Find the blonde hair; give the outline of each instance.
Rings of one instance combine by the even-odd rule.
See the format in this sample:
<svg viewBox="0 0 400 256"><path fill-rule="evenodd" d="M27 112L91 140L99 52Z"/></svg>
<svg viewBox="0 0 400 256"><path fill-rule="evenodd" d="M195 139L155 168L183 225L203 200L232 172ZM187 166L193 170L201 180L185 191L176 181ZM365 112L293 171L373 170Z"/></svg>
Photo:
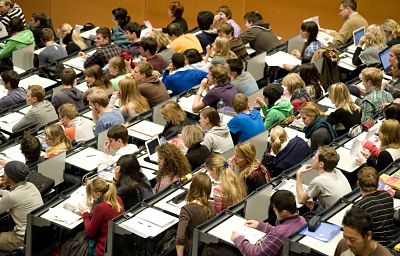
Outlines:
<svg viewBox="0 0 400 256"><path fill-rule="evenodd" d="M256 149L253 143L246 141L244 142L239 144L235 146L234 153L236 155L238 155L245 160L246 164L244 168L240 170L239 176L244 180L252 173L253 169L253 165L257 162L256 155Z"/></svg>
<svg viewBox="0 0 400 256"><path fill-rule="evenodd" d="M397 120L393 119L383 120L382 124L379 129L379 136L381 140L381 144L380 147L381 151L386 149L388 148L392 148L396 149L400 148L400 124Z"/></svg>
<svg viewBox="0 0 400 256"><path fill-rule="evenodd" d="M373 24L369 26L368 25L365 36L366 40L365 43L365 47L377 46L379 49L383 49L385 47L385 43L386 39L385 35L382 29L379 25Z"/></svg>
<svg viewBox="0 0 400 256"><path fill-rule="evenodd" d="M226 159L222 155L218 154L213 154L206 160L205 164L206 168L210 170L210 169L215 168L216 174L219 178L222 188L224 200L225 202L229 202L230 205L225 205L226 208L241 201L247 194L246 183L245 185L244 179L239 178L233 171L229 170L226 166Z"/></svg>
<svg viewBox="0 0 400 256"><path fill-rule="evenodd" d="M170 122L174 125L178 125L185 121L186 119L186 114L182 108L178 103L171 101L169 101L161 107L160 112L165 120L168 122Z"/></svg>
<svg viewBox="0 0 400 256"><path fill-rule="evenodd" d="M371 81L372 86L378 88L380 88L382 83L383 76L383 72L379 69L374 67L368 67L370 68L366 68L361 71L362 76L364 76L364 79L367 81Z"/></svg>
<svg viewBox="0 0 400 256"><path fill-rule="evenodd" d="M199 172L201 173L194 174L190 186L188 194L186 196L185 201L188 202L198 201L203 207L204 213L205 211L206 216L210 216L214 213L211 209L208 201L210 197L212 185L210 177L207 174Z"/></svg>
<svg viewBox="0 0 400 256"><path fill-rule="evenodd" d="M70 139L66 136L63 129L61 125L56 124L52 124L54 125L47 126L44 131L46 137L51 140L55 141L56 145L63 143L65 144L67 149L71 148L71 143Z"/></svg>
<svg viewBox="0 0 400 256"><path fill-rule="evenodd" d="M216 49L216 51L215 55L224 57L226 60L230 59L237 58L236 54L232 51L230 49L230 40L226 38L218 37L217 37L215 41L214 41Z"/></svg>
<svg viewBox="0 0 400 256"><path fill-rule="evenodd" d="M325 115L321 112L317 104L313 102L306 102L300 109L299 111L300 113L310 117L316 118L317 117Z"/></svg>
<svg viewBox="0 0 400 256"><path fill-rule="evenodd" d="M155 39L157 43L157 50L158 52L161 48L165 48L170 44L170 40L167 34L166 34L161 31L155 30L154 29L152 33L150 33L149 37L151 37Z"/></svg>
<svg viewBox="0 0 400 256"><path fill-rule="evenodd" d="M298 73L290 73L284 77L282 81L282 85L286 87L290 94L293 94L295 90L301 88L305 89L306 87L306 86L303 80Z"/></svg>
<svg viewBox="0 0 400 256"><path fill-rule="evenodd" d="M396 38L400 37L400 26L395 20L391 19L386 19L381 26L382 30L391 34L392 38Z"/></svg>
<svg viewBox="0 0 400 256"><path fill-rule="evenodd" d="M129 72L126 71L128 71L126 65L125 66L125 61L122 57L118 56L115 56L110 59L109 60L109 65L118 70L118 75L123 75Z"/></svg>
<svg viewBox="0 0 400 256"><path fill-rule="evenodd" d="M183 127L182 132L182 136L183 142L187 148L189 148L193 145L197 143L202 142L204 138L204 134L202 130L199 126L193 124L191 125L187 125Z"/></svg>
<svg viewBox="0 0 400 256"><path fill-rule="evenodd" d="M82 50L86 49L87 47L86 43L84 41L77 31L75 31L71 25L67 23L65 23L60 26L60 27L61 32L67 33L71 33L72 30L72 33L71 38L74 43Z"/></svg>
<svg viewBox="0 0 400 256"><path fill-rule="evenodd" d="M347 87L344 83L340 82L338 83L332 84L328 89L329 98L330 98L332 102L337 108L341 108L348 112L352 114L354 110L359 110L360 108L353 102L349 91Z"/></svg>
<svg viewBox="0 0 400 256"><path fill-rule="evenodd" d="M286 143L284 142L288 141L288 136L285 130L280 126L276 126L272 128L270 132L270 140L272 144L272 151L275 155L278 154L283 143Z"/></svg>
<svg viewBox="0 0 400 256"><path fill-rule="evenodd" d="M134 79L130 78L126 78L119 81L118 86L119 86L121 105L120 103L121 112L126 111L127 111L129 105L133 106L133 110L134 109L136 113L142 113L146 111L150 108L146 98L140 94L140 92L137 83Z"/></svg>
<svg viewBox="0 0 400 256"><path fill-rule="evenodd" d="M120 204L117 199L117 194L115 186L111 183L109 183L103 179L99 178L95 178L86 182L86 192L88 201L88 205L93 203L92 202L92 193L96 193L97 192L102 194L103 200L106 204L110 205L113 208L120 212L123 208Z"/></svg>

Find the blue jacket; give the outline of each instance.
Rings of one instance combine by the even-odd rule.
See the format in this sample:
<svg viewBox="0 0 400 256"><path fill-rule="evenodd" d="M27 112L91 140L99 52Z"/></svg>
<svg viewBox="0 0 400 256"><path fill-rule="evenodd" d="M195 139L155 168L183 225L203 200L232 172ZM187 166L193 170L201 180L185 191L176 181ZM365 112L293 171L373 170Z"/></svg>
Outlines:
<svg viewBox="0 0 400 256"><path fill-rule="evenodd" d="M237 136L239 143L247 140L266 130L265 129L262 118L258 110L253 109L250 113L241 113L232 118L227 124L229 128L231 133Z"/></svg>
<svg viewBox="0 0 400 256"><path fill-rule="evenodd" d="M194 86L199 85L202 80L207 77L207 73L199 70L187 68L183 68L178 70L173 74L169 75L169 70L165 70L164 75L162 81L165 85L167 89L172 91L171 96L178 95L181 93L186 91Z"/></svg>

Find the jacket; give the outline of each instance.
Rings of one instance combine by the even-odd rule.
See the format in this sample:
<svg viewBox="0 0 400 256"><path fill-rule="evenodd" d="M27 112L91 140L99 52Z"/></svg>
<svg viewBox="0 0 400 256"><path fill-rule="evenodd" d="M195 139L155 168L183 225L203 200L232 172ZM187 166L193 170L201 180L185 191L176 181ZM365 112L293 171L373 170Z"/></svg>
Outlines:
<svg viewBox="0 0 400 256"><path fill-rule="evenodd" d="M252 48L257 52L257 54L270 50L275 47L279 45L279 40L275 34L272 31L268 24L261 20L256 22L255 22L249 27L247 31L243 33L238 36L243 42L244 44L249 43Z"/></svg>
<svg viewBox="0 0 400 256"><path fill-rule="evenodd" d="M26 94L25 88L19 87L9 91L6 96L2 97L0 100L0 113L3 112L8 109L13 107L15 105L25 102Z"/></svg>
<svg viewBox="0 0 400 256"><path fill-rule="evenodd" d="M202 80L207 77L207 73L196 69L193 69L187 66L179 69L175 72L171 74L169 70L165 70L162 81L167 89L172 91L171 97L172 96L178 95L186 91L194 86L199 85Z"/></svg>
<svg viewBox="0 0 400 256"><path fill-rule="evenodd" d="M231 135L227 126L226 125L223 125L219 126L215 126L213 127L205 134L203 144L213 153L219 153L221 154L225 152L234 147L233 141Z"/></svg>
<svg viewBox="0 0 400 256"><path fill-rule="evenodd" d="M293 113L295 113L299 110L301 106L307 102L308 102L312 101L311 97L310 97L305 89L300 88L296 90L295 90L292 95L290 99L291 103L293 106Z"/></svg>
<svg viewBox="0 0 400 256"><path fill-rule="evenodd" d="M141 95L145 97L148 101L148 102L151 108L169 99L170 97L167 91L165 86L157 76L153 75L153 76L145 78L144 80L140 81L138 85Z"/></svg>
<svg viewBox="0 0 400 256"><path fill-rule="evenodd" d="M265 103L261 106L265 119L264 125L266 130L270 129L273 126L278 123L282 121L287 117L293 114L293 107L289 100L286 99L282 97L276 101L272 107L268 108L268 107Z"/></svg>
<svg viewBox="0 0 400 256"><path fill-rule="evenodd" d="M0 58L10 57L13 51L19 49L23 48L29 45L34 44L34 37L32 31L28 29L22 30L24 31L19 32L8 39L4 47L0 52Z"/></svg>
<svg viewBox="0 0 400 256"><path fill-rule="evenodd" d="M60 93L57 94L52 97L52 104L57 112L58 108L62 105L68 103L74 104L76 107L78 111L84 108L82 92L76 88L74 87L72 88L63 88Z"/></svg>

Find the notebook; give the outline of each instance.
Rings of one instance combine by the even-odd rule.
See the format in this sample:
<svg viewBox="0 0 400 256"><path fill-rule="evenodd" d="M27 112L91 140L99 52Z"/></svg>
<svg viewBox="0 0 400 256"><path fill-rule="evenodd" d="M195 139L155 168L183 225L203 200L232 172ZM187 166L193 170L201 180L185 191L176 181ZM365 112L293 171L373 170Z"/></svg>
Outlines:
<svg viewBox="0 0 400 256"><path fill-rule="evenodd" d="M321 241L326 242L330 241L333 238L341 231L341 227L334 224L333 224L322 222L315 232L312 232L308 230L308 226L303 229L300 233L300 234L308 236L310 236Z"/></svg>

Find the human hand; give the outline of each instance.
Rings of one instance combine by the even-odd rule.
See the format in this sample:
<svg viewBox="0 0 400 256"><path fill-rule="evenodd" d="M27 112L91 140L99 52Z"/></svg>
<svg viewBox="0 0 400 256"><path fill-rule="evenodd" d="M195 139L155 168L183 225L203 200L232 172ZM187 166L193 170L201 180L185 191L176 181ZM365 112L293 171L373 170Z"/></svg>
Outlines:
<svg viewBox="0 0 400 256"><path fill-rule="evenodd" d="M86 212L89 212L89 209L85 206L80 203L78 203L78 208L80 213L82 214Z"/></svg>
<svg viewBox="0 0 400 256"><path fill-rule="evenodd" d="M297 58L300 59L301 58L301 54L299 50L295 49L291 51L293 52L291 54Z"/></svg>
<svg viewBox="0 0 400 256"><path fill-rule="evenodd" d="M104 152L107 153L109 152L111 148L111 144L110 140L105 140L103 146Z"/></svg>
<svg viewBox="0 0 400 256"><path fill-rule="evenodd" d="M295 67L293 65L287 64L283 64L283 68L288 71L290 71Z"/></svg>
<svg viewBox="0 0 400 256"><path fill-rule="evenodd" d="M304 165L300 168L299 168L296 174L299 178L300 177L305 173L312 170L312 169L311 165Z"/></svg>
<svg viewBox="0 0 400 256"><path fill-rule="evenodd" d="M1 166L5 166L6 165L8 161L6 160L0 159L0 164Z"/></svg>
<svg viewBox="0 0 400 256"><path fill-rule="evenodd" d="M232 241L237 238L240 234L238 232L234 231L232 231L231 239Z"/></svg>
<svg viewBox="0 0 400 256"><path fill-rule="evenodd" d="M85 53L81 51L81 52L78 53L78 56L84 59L88 58L87 57L86 53Z"/></svg>
<svg viewBox="0 0 400 256"><path fill-rule="evenodd" d="M264 101L261 97L257 97L256 99L256 103L260 105L261 106L264 102Z"/></svg>
<svg viewBox="0 0 400 256"><path fill-rule="evenodd" d="M0 177L0 185L2 185L6 183L6 177L5 179L2 175L2 177Z"/></svg>
<svg viewBox="0 0 400 256"><path fill-rule="evenodd" d="M364 44L366 40L365 34L364 36L362 36L359 40L357 47L362 47Z"/></svg>
<svg viewBox="0 0 400 256"><path fill-rule="evenodd" d="M245 226L253 228L255 228L259 225L259 221L253 220L248 220L245 222Z"/></svg>
<svg viewBox="0 0 400 256"><path fill-rule="evenodd" d="M203 78L200 84L199 90L201 89L202 91L209 87L208 80L208 78L204 78L204 80Z"/></svg>
<svg viewBox="0 0 400 256"><path fill-rule="evenodd" d="M314 207L314 202L312 198L309 198L309 199L305 201L305 204L307 208L308 208L311 212Z"/></svg>
<svg viewBox="0 0 400 256"><path fill-rule="evenodd" d="M211 55L212 49L211 45L210 44L206 46L206 53L207 55Z"/></svg>

